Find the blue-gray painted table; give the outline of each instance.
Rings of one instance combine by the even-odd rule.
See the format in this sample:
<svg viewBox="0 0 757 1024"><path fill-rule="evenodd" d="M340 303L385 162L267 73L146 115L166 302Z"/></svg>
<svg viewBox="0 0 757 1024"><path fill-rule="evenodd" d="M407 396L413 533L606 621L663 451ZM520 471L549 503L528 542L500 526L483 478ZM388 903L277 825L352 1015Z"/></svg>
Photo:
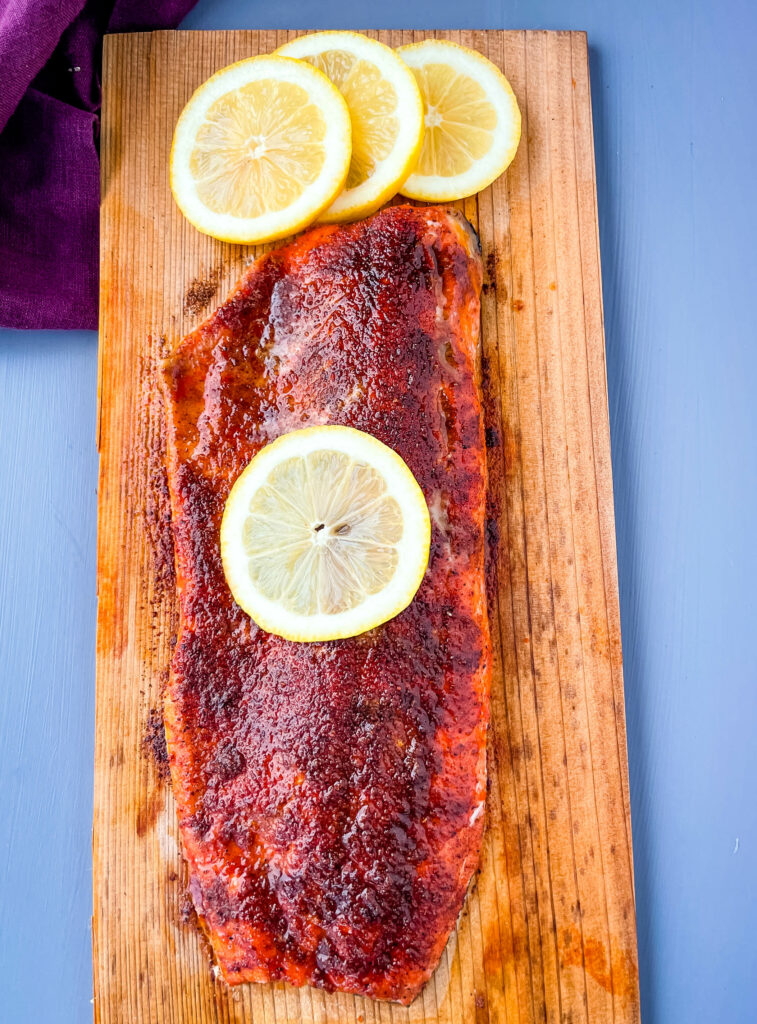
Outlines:
<svg viewBox="0 0 757 1024"><path fill-rule="evenodd" d="M648 1024L757 1022L757 883L757 743L757 672L753 646L757 549L753 537L757 491L757 336L752 305L757 291L757 235L755 98L757 94L757 11L750 1L640 0L635 3L473 0L462 8L449 2L291 2L277 10L261 0L201 0L183 27L404 27L579 28L589 34L596 146L630 762L643 1020ZM0 951L2 1024L77 1024L91 1020L90 890L94 680L96 473L95 428L97 341L95 333L0 333Z"/></svg>

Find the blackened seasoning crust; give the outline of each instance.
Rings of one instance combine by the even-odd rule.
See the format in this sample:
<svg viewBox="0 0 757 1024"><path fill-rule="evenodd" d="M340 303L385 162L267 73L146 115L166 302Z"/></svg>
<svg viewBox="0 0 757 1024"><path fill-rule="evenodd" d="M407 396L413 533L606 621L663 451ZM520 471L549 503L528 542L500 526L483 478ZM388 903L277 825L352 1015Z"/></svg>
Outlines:
<svg viewBox="0 0 757 1024"><path fill-rule="evenodd" d="M444 209L396 206L352 227L320 227L255 262L226 303L179 346L164 368L168 461L181 622L164 708L168 745L192 895L227 983L279 979L410 1003L432 973L455 921L478 858L483 826L490 661L484 578L485 450L477 370L481 264L476 237L463 217ZM222 573L218 531L226 497L236 477L260 448L286 431L322 423L344 424L369 432L399 452L421 484L433 517L429 568L415 600L398 617L365 635L342 641L299 645L262 632L234 603Z"/></svg>

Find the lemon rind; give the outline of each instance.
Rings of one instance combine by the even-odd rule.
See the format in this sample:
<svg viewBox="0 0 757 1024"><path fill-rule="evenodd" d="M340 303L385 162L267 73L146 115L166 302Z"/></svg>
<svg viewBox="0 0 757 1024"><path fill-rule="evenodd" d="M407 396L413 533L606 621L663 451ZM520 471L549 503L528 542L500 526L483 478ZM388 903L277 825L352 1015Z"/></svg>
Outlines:
<svg viewBox="0 0 757 1024"><path fill-rule="evenodd" d="M392 619L411 603L422 581L428 564L431 530L429 510L422 490L404 460L393 450L373 436L350 427L328 425L306 428L282 435L257 453L237 479L226 502L220 530L221 557L227 582L235 601L263 630L291 641L314 642L343 639L364 633ZM320 613L310 616L289 612L251 587L244 559L238 557L238 544L251 495L283 459L307 454L324 448L343 452L353 457L367 459L367 448L371 453L370 464L380 472L387 484L387 493L397 499L403 514L403 535L397 546L399 569L385 588L367 598L354 609L334 614Z"/></svg>
<svg viewBox="0 0 757 1024"><path fill-rule="evenodd" d="M174 133L169 162L169 183L175 200L182 213L199 231L223 241L240 244L258 244L287 237L308 226L330 205L343 188L349 169L351 154L351 127L349 111L343 97L324 74L310 65L282 56L256 56L236 62L218 71L196 89L180 115ZM271 211L254 218L239 218L229 214L218 214L208 209L197 194L189 168L189 159L197 132L210 106L222 96L250 82L268 77L303 86L311 98L324 112L328 132L323 142L326 158L321 174L291 205L280 211Z"/></svg>

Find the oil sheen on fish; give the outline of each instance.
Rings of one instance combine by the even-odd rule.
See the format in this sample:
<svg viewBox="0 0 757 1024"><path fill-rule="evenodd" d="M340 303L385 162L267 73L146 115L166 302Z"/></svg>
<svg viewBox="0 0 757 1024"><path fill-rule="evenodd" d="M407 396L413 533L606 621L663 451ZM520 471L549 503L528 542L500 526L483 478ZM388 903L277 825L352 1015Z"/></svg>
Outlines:
<svg viewBox="0 0 757 1024"><path fill-rule="evenodd" d="M168 464L181 625L165 696L165 720L171 770L193 899L223 976L229 984L283 980L410 1003L432 974L454 925L479 856L485 797L490 655L484 580L485 446L477 368L481 266L477 237L460 214L440 208L397 206L349 227L319 227L253 263L227 301L199 328L179 343L164 368ZM236 477L261 447L289 430L324 423L347 424L374 435L402 455L424 491L432 516L431 555L426 575L413 602L399 616L368 633L348 640L298 644L264 633L235 605L223 575L218 534L225 500Z"/></svg>

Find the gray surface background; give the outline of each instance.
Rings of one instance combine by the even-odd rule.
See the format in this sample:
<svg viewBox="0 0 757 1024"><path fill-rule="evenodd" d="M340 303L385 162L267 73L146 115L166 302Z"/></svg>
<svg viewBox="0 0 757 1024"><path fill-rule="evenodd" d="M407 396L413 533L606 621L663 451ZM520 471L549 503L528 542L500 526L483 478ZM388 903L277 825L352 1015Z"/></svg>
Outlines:
<svg viewBox="0 0 757 1024"><path fill-rule="evenodd" d="M202 0L184 22L186 28L372 27L576 28L588 31L591 59L626 687L643 1018L646 1023L757 1022L757 799L755 624L757 450L755 294L757 290L756 122L757 78L757 8L746 0L713 3L664 0L557 2L406 0L267 3L256 0ZM0 333L0 965L3 977L0 1022L76 1024L92 1019L90 948L95 596L96 473L95 426L97 339L93 332Z"/></svg>

